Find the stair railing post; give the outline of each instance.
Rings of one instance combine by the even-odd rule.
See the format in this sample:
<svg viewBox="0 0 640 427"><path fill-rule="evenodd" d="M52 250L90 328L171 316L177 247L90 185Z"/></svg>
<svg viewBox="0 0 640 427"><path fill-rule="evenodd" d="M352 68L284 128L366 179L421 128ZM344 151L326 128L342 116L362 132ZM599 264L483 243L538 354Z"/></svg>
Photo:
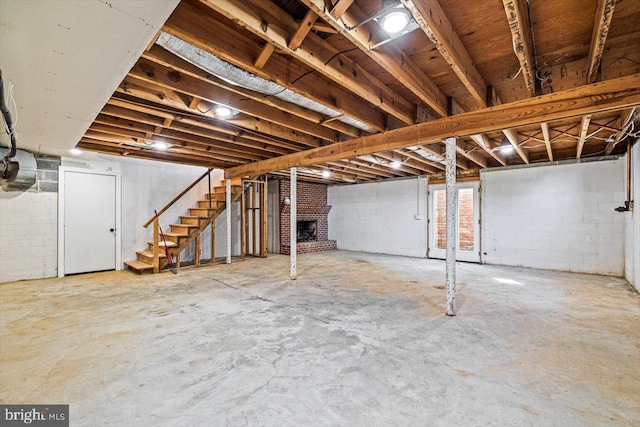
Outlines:
<svg viewBox="0 0 640 427"><path fill-rule="evenodd" d="M159 273L159 220L156 215L156 217L153 222L153 267L154 273Z"/></svg>

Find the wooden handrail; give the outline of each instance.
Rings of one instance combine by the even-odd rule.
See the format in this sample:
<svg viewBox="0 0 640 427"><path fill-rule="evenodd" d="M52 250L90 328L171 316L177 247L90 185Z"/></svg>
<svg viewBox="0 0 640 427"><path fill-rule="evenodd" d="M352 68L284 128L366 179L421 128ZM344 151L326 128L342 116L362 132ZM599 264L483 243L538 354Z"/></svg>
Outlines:
<svg viewBox="0 0 640 427"><path fill-rule="evenodd" d="M187 193L191 189L210 173L213 169L209 168L204 174L191 184L173 199L165 206L160 210L159 210L157 214L158 217L164 213L168 209L177 201ZM146 228L153 222L157 215L154 215L142 226ZM211 189L208 190L211 191Z"/></svg>

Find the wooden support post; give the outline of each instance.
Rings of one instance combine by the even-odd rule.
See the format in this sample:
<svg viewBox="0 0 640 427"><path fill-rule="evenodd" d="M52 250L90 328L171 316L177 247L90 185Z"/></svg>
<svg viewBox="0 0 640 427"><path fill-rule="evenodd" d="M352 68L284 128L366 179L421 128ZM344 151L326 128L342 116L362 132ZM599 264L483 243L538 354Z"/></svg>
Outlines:
<svg viewBox="0 0 640 427"><path fill-rule="evenodd" d="M226 179L226 263L229 264L231 263L231 179Z"/></svg>
<svg viewBox="0 0 640 427"><path fill-rule="evenodd" d="M242 182L241 201L240 217L241 223L241 242L240 246L241 250L241 259L245 261L245 248L246 232L245 227L246 217L245 213L246 209L245 193L244 188L244 182Z"/></svg>
<svg viewBox="0 0 640 427"><path fill-rule="evenodd" d="M154 273L159 273L159 221L157 215L153 222L153 265Z"/></svg>
<svg viewBox="0 0 640 427"><path fill-rule="evenodd" d="M290 170L290 265L291 263L290 270L291 279L295 280L297 276L297 198L297 168L293 166Z"/></svg>
<svg viewBox="0 0 640 427"><path fill-rule="evenodd" d="M267 205L268 201L267 186L267 180L266 176L264 181L261 185L261 193L260 220L261 218L260 227L260 257L265 258L267 257Z"/></svg>
<svg viewBox="0 0 640 427"><path fill-rule="evenodd" d="M249 214L249 208L251 205L251 184L245 191L245 201L246 205L245 208L245 212L243 213L245 221L244 220L245 234L245 254L248 254L250 249L249 242L250 221Z"/></svg>
<svg viewBox="0 0 640 427"><path fill-rule="evenodd" d="M202 235L198 234L195 239L195 265L196 267L200 267L201 259L201 236Z"/></svg>
<svg viewBox="0 0 640 427"><path fill-rule="evenodd" d="M449 316L456 316L456 311L455 299L456 247L457 225L456 221L457 213L456 163L456 137L451 137L444 139L446 147L446 293L447 307L446 314Z"/></svg>
<svg viewBox="0 0 640 427"><path fill-rule="evenodd" d="M216 233L215 218L211 223L211 263L214 265L216 261L216 238L215 240Z"/></svg>
<svg viewBox="0 0 640 427"><path fill-rule="evenodd" d="M181 252L180 252L176 255L175 266L176 270L179 270L181 265Z"/></svg>
<svg viewBox="0 0 640 427"><path fill-rule="evenodd" d="M257 246L259 229L258 231L259 221L256 217L258 213L256 210L256 205L259 204L258 199L258 185L255 183L252 184L253 189L252 206L252 222L253 226L252 233L252 253L255 257L258 253Z"/></svg>

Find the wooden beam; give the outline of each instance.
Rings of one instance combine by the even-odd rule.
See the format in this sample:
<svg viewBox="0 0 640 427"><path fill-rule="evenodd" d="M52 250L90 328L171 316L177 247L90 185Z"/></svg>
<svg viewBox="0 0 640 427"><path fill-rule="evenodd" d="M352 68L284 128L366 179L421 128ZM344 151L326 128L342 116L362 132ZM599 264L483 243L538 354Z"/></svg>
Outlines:
<svg viewBox="0 0 640 427"><path fill-rule="evenodd" d="M338 30L364 53L384 69L431 108L440 117L447 115L447 99L445 95L404 52L393 43L371 49L379 40L365 25L353 30L344 29L355 26L366 18L366 14L354 5L337 20L331 13L326 10L324 0L300 0L307 6L332 26ZM406 124L413 124L413 117L408 121L396 116Z"/></svg>
<svg viewBox="0 0 640 427"><path fill-rule="evenodd" d="M330 13L335 19L339 19L349 8L354 2L354 0L337 0L335 4L331 7Z"/></svg>
<svg viewBox="0 0 640 427"><path fill-rule="evenodd" d="M383 131L385 127L385 115L360 98L314 73L310 73L308 68L279 55L272 55L262 68L255 67L254 62L263 48L250 38L217 20L210 18L188 3L181 2L162 29L167 32L234 65L265 79L272 81L297 93L369 126L376 131Z"/></svg>
<svg viewBox="0 0 640 427"><path fill-rule="evenodd" d="M587 84L595 82L598 75L600 64L613 14L616 0L598 0L598 7L596 12L592 35L587 67Z"/></svg>
<svg viewBox="0 0 640 427"><path fill-rule="evenodd" d="M492 149L489 144L489 139L486 135L482 134L474 134L469 136L473 139L480 148L481 148L492 157L496 160L503 166L507 166L506 160L499 154Z"/></svg>
<svg viewBox="0 0 640 427"><path fill-rule="evenodd" d="M294 166L302 166L332 161L398 148L435 142L451 136L465 136L574 117L605 111L618 110L633 106L640 105L640 73L628 76L514 102L389 131L382 134L376 134L263 161L226 170L225 176L234 178L249 175L256 175L284 169Z"/></svg>
<svg viewBox="0 0 640 427"><path fill-rule="evenodd" d="M588 134L588 130L591 119L591 115L586 115L582 117L579 139L577 145L577 151L576 158L581 158L583 148Z"/></svg>
<svg viewBox="0 0 640 427"><path fill-rule="evenodd" d="M507 139L513 147L514 149L524 162L525 164L529 164L529 159L528 154L523 148L520 144L521 143L519 134L515 130L511 129L503 129L503 132Z"/></svg>
<svg viewBox="0 0 640 427"><path fill-rule="evenodd" d="M288 47L289 49L294 50L298 49L302 43L304 39L309 33L318 16L313 10L309 10L303 19L299 24L298 28L292 36L289 42Z"/></svg>
<svg viewBox="0 0 640 427"><path fill-rule="evenodd" d="M553 161L553 153L551 145L549 129L549 126L547 122L544 122L540 124L542 130L544 141L549 159L549 161Z"/></svg>
<svg viewBox="0 0 640 427"><path fill-rule="evenodd" d="M306 145L317 146L321 144L317 137L334 143L339 139L336 132L318 124L306 120L265 104L246 98L223 87L209 83L148 60L141 57L129 73L130 77L159 86L166 89L175 91L192 96L196 96L216 104L222 104L233 109L275 124L280 132L279 136L299 142ZM311 138L300 134L306 134L315 138ZM286 130L281 127L291 128Z"/></svg>
<svg viewBox="0 0 640 427"><path fill-rule="evenodd" d="M526 88L530 96L535 96L536 92L536 79L535 75L532 43L529 32L529 26L526 12L521 6L524 2L516 0L503 0L504 10L505 10L512 36L514 51L519 61L522 74Z"/></svg>
<svg viewBox="0 0 640 427"><path fill-rule="evenodd" d="M616 135L613 141L609 142L605 148L605 155L609 155L613 150L618 143L626 136L629 129L640 114L640 108L629 108L631 109L624 110L620 116L617 122L619 130Z"/></svg>
<svg viewBox="0 0 640 427"><path fill-rule="evenodd" d="M254 63L255 68L263 68L264 66L275 50L275 46L267 41Z"/></svg>
<svg viewBox="0 0 640 427"><path fill-rule="evenodd" d="M487 160L477 152L472 151L474 147L465 144L461 139L456 142L456 151L460 154L473 162L479 166L483 168L487 168L488 166Z"/></svg>
<svg viewBox="0 0 640 427"><path fill-rule="evenodd" d="M437 0L405 0L404 5L412 13L413 17L447 62L480 108L487 106L486 101L486 83L476 68L474 63L463 44Z"/></svg>
<svg viewBox="0 0 640 427"><path fill-rule="evenodd" d="M236 93L253 100L279 109L315 123L319 123L328 128L333 129L352 137L360 136L361 130L340 121L334 123L330 123L331 120L327 116L306 108L294 103L283 100L277 97L271 96L236 85L232 84L227 81L214 76L202 69L181 58L160 46L155 46L149 52L145 52L142 57L156 63L173 69L179 72ZM209 53L200 49L197 55L205 57L210 55Z"/></svg>
<svg viewBox="0 0 640 427"><path fill-rule="evenodd" d="M406 124L413 124L413 105L359 65L345 56L341 56L336 60L340 52L317 35L313 33L309 33L298 49L293 50L288 47L287 35L294 31L297 27L295 19L270 1L248 0L200 0L204 4L260 37L271 43L347 90L367 101L372 105L386 112Z"/></svg>

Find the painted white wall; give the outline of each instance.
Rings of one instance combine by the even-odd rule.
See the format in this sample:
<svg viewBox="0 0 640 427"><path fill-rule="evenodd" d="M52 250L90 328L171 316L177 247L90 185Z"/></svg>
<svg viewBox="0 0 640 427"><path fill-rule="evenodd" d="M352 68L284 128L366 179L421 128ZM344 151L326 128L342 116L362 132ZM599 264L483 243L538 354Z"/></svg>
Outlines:
<svg viewBox="0 0 640 427"><path fill-rule="evenodd" d="M328 191L328 204L333 206L328 216L329 226L329 239L336 240L338 249L419 257L425 257L427 249L426 179L422 177L410 179L340 186L329 186ZM415 220L415 214L419 214L421 219Z"/></svg>
<svg viewBox="0 0 640 427"><path fill-rule="evenodd" d="M634 288L640 292L640 214L638 211L640 207L640 144L636 143L632 150L632 199L636 204L634 212L625 212L625 277Z"/></svg>
<svg viewBox="0 0 640 427"><path fill-rule="evenodd" d="M0 190L0 283L21 280L55 277L57 273L57 242L58 192L7 192Z"/></svg>
<svg viewBox="0 0 640 427"><path fill-rule="evenodd" d="M625 163L623 158L607 161L482 171L482 241L483 261L490 264L496 264L622 276L624 272L624 215L613 210L624 202Z"/></svg>
<svg viewBox="0 0 640 427"><path fill-rule="evenodd" d="M99 170L118 170L122 175L122 261L136 259L136 251L148 249L147 242L154 240L152 225L146 229L141 226L153 215L154 209L159 210L169 202L185 188L205 172L206 168L137 159L98 155L95 159L86 161L73 158L62 158L62 165ZM170 231L170 223L179 223L179 215L189 215L188 208L195 206L198 199L204 199L208 183L206 177L195 187L161 216L160 224L164 232ZM226 250L225 237L225 222L227 218L223 215L216 220L216 256L223 256ZM240 254L239 241L239 208L236 202L232 207L232 218L236 224L232 229L232 255ZM202 259L210 258L210 228L201 235ZM214 170L211 175L212 186L220 185L223 178L223 170ZM195 241L182 254L181 261L193 261Z"/></svg>

